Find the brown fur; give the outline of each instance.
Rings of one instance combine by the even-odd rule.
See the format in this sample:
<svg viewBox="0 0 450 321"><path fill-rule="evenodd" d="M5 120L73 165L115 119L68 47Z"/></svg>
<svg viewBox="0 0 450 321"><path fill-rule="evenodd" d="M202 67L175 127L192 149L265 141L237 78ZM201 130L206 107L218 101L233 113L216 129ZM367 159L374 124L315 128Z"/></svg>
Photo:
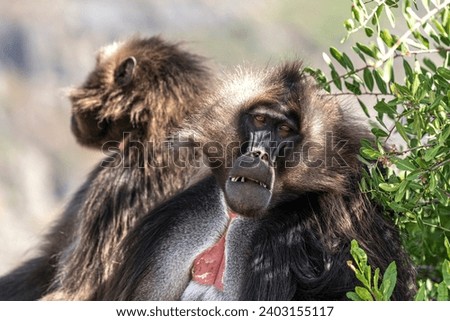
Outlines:
<svg viewBox="0 0 450 321"><path fill-rule="evenodd" d="M398 281L393 296L395 300L411 300L415 290L414 278L415 273L392 222L384 216L380 208L358 189L363 165L357 159L362 138L371 139L366 128L356 120L336 100L322 95L313 83L301 74L301 64L296 61L262 72L239 71L224 81L217 92L212 93L205 107L185 123L181 135L192 139L201 146L209 142L220 142L224 146L231 142L244 142L243 129L240 120L252 107L262 105L275 106L297 115L300 141L296 145L292 157L300 162L294 167L277 166L277 175L271 203L265 213L260 214L261 219L254 219L256 233L241 236L243 245L251 241L251 253L241 253L248 256L247 265L241 270L243 282L231 299L253 300L343 300L346 292L351 290L359 283L345 262L350 259L350 241L355 238L367 252L370 264L383 272L391 261L397 261ZM225 181L229 179L228 170L222 166L213 169L214 177L204 181L168 201L145 216L129 234L123 245L126 254L119 269L101 289L97 298L109 300L180 298L187 285L183 278L189 271L162 270L158 264L165 257L170 257L182 249L189 250L198 245L198 254L203 251L201 240L189 239L189 221L184 215L192 215L191 220L200 221L208 227L204 234L220 233L211 228L208 211L217 213L222 207L211 203L220 201L216 190L224 190ZM161 279L170 282L178 277L183 284L163 291L151 287ZM225 157L218 158L228 166L237 156L229 150ZM313 160L323 160L322 166L307 166L308 157ZM309 143L317 143L308 155L302 147ZM333 133L334 141L326 145L327 132ZM339 150L333 150L333 144L346 142ZM179 266L189 266L188 262L179 262ZM212 156L205 152L205 159ZM171 239L165 236L171 232Z"/></svg>
<svg viewBox="0 0 450 321"><path fill-rule="evenodd" d="M205 60L157 37L145 39L134 38L118 46L117 50L108 53L109 48L99 53L95 70L90 74L84 85L71 91L73 133L81 144L92 147L114 147L110 154L93 170L47 238L42 254L37 259L26 262L13 272L0 279L0 298L7 300L37 299L45 295L45 300L86 300L115 268L117 262L112 261L112 253L117 254L118 246L136 220L156 205L184 188L198 169L175 166L171 157L145 143L150 140L158 144L164 140L170 131L199 106L202 98L212 84L213 79L205 66ZM123 76L120 66L129 58L137 63L130 74ZM167 167L155 167L150 163L156 160Z"/></svg>
<svg viewBox="0 0 450 321"><path fill-rule="evenodd" d="M186 52L180 49L178 45L169 44L158 37L153 37L148 39L135 38L123 43L114 44L101 49L97 56L97 63L95 69L89 76L83 86L72 90L69 96L72 103L72 131L80 144L91 147L99 147L108 142L121 142L125 133L138 133L142 141L161 141L165 139L169 129L179 124L180 120L184 119L187 110L192 110L198 103L199 98L203 96L210 77L205 70L203 58ZM117 69L128 57L135 57L136 65L132 73L132 78L129 83L121 84L116 82Z"/></svg>

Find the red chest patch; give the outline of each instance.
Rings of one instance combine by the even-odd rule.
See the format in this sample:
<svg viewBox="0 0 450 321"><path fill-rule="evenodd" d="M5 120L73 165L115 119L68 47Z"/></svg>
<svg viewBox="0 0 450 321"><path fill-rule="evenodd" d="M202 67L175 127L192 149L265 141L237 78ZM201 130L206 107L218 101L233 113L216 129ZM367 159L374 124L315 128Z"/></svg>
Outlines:
<svg viewBox="0 0 450 321"><path fill-rule="evenodd" d="M192 280L200 284L213 286L222 291L223 291L223 277L226 265L225 250L228 227L227 229L219 240L212 246L197 256L193 263L192 272ZM231 222L237 215L230 212L229 215L230 219L228 225L229 226Z"/></svg>

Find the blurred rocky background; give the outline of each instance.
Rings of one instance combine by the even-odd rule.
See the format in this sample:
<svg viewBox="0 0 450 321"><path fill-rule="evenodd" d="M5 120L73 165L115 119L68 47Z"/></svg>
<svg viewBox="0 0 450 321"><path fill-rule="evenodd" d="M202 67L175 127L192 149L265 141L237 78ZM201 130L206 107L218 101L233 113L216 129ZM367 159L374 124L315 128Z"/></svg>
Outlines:
<svg viewBox="0 0 450 321"><path fill-rule="evenodd" d="M108 43L137 34L148 36L159 34L167 39L185 42L185 47L208 58L223 69L242 63L264 66L292 57L302 57L308 65L319 66L323 65L321 53L333 44L337 44L346 31L340 27L350 11L350 1L323 0L319 1L303 0L264 1L260 0L178 0L128 0L118 1L96 0L24 0L16 1L0 0L0 274L4 273L32 254L43 235L61 211L67 201L102 155L77 145L69 130L70 105L64 94L66 88L81 84L94 65L95 51Z"/></svg>

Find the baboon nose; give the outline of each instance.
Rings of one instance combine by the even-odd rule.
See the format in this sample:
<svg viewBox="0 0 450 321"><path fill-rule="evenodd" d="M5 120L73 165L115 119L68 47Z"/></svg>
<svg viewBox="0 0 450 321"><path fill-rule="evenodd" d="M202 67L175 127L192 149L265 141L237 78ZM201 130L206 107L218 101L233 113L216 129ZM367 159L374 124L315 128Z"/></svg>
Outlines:
<svg viewBox="0 0 450 321"><path fill-rule="evenodd" d="M269 162L269 157L268 153L264 152L260 150L256 150L251 152L251 155L256 158L259 158L267 162Z"/></svg>

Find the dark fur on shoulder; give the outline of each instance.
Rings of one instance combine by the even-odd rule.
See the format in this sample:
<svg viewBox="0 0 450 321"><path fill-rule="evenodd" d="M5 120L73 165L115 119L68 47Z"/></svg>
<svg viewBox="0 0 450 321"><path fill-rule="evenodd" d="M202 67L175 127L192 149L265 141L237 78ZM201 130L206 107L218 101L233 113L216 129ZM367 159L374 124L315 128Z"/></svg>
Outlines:
<svg viewBox="0 0 450 321"><path fill-rule="evenodd" d="M205 60L157 37L145 39L135 38L123 43L102 50L97 58L97 65L84 84L70 93L72 105L72 130L80 144L92 147L99 147L106 143L105 147L114 147L109 154L91 173L83 186L70 203L60 219L47 237L40 256L25 263L16 270L0 279L0 300L27 300L43 298L49 300L82 300L91 297L101 283L105 281L115 268L118 262L112 260L112 254L118 254L118 246L139 217L145 214L157 204L183 189L198 169L191 167L174 165L172 156L164 152L164 145L160 145L173 128L200 105L202 98L212 85L213 80L205 65Z"/></svg>
<svg viewBox="0 0 450 321"><path fill-rule="evenodd" d="M233 271L234 262L227 259L223 292L196 284L190 278L193 259L211 245L220 233L226 233L223 215L216 214L229 211L226 204L231 164L237 156L231 150L227 153L205 152L204 157L229 165L212 168L214 176L181 193L149 213L125 239L121 266L108 282L101 287L99 299L118 300L147 299L177 300L183 298L241 300L345 300L347 291L353 290L358 281L346 262L350 259L350 241L355 238L367 253L369 263L383 272L391 261L397 261L398 279L393 295L393 300L411 300L415 291L415 271L401 244L398 233L390 220L384 216L382 210L357 188L361 178L362 164L357 160L361 138L370 138L366 128L351 116L351 112L342 107L334 98L324 95L301 72L301 64L295 61L263 72L239 71L224 81L220 89L212 94L206 107L185 124L181 135L195 138L196 143L220 142L225 147L231 142L245 142L246 120L252 119L255 110L263 109L266 114L257 124L262 127L274 113L275 120L285 115L297 121L294 127L298 128L293 149L288 155L295 166L289 167L277 162L275 185L271 188L272 198L267 208L252 216L240 215L239 209L231 208L239 217L234 221L250 227L229 238L236 237L238 246L227 246L226 255L242 258L246 262ZM264 190L248 183L240 183L254 190ZM247 195L243 203L252 203L252 197Z"/></svg>

